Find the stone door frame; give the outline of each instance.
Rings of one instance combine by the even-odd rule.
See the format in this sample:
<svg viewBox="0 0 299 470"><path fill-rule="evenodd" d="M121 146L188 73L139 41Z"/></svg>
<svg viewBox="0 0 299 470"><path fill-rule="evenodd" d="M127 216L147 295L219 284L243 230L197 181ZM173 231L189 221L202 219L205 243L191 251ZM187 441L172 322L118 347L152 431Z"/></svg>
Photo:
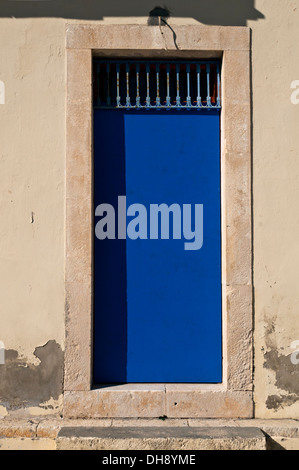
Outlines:
<svg viewBox="0 0 299 470"><path fill-rule="evenodd" d="M70 24L66 31L67 65L66 138L66 215L65 278L66 330L64 396L64 416L70 418L116 418L133 417L152 418L162 416L173 418L253 418L253 318L252 295L252 224L251 201L251 94L250 71L251 48L250 29L246 27L226 27L195 25L175 26L176 43L169 28L164 28L162 36L159 26L84 24ZM93 129L92 62L93 56L114 58L118 57L159 58L165 59L184 58L193 59L222 58L221 166L222 249L223 341L223 384L131 384L93 388L93 232L94 228L93 189Z"/></svg>

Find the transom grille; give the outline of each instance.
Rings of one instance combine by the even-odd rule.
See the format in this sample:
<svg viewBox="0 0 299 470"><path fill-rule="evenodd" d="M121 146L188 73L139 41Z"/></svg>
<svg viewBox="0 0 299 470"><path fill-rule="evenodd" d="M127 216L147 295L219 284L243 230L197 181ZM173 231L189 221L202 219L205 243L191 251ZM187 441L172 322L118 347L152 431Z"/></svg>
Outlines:
<svg viewBox="0 0 299 470"><path fill-rule="evenodd" d="M95 59L93 69L93 82L94 104L95 108L136 109L203 109L221 109L221 65L219 61L174 61L170 62L154 61L103 60Z"/></svg>

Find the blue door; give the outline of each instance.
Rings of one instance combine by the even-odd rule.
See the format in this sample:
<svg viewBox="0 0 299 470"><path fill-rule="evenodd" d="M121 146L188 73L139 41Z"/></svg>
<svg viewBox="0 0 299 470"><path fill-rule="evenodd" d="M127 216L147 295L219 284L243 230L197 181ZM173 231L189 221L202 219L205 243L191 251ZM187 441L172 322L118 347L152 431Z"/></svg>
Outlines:
<svg viewBox="0 0 299 470"><path fill-rule="evenodd" d="M94 110L94 203L95 207L94 274L94 383L218 383L222 381L221 251L220 174L220 139L219 110L152 110L100 109ZM97 236L101 228L103 236Z"/></svg>

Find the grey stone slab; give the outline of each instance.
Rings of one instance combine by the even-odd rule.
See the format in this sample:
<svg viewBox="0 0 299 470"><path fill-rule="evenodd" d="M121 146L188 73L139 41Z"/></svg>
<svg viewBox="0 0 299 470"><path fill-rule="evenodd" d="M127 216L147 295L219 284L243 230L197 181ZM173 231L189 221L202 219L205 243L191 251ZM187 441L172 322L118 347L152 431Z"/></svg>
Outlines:
<svg viewBox="0 0 299 470"><path fill-rule="evenodd" d="M61 450L74 449L109 450L232 450L266 450L266 438L264 434L260 429L252 427L199 427L201 428L193 427L142 427L113 427L109 428L97 427L62 427L58 435L57 442L57 448Z"/></svg>

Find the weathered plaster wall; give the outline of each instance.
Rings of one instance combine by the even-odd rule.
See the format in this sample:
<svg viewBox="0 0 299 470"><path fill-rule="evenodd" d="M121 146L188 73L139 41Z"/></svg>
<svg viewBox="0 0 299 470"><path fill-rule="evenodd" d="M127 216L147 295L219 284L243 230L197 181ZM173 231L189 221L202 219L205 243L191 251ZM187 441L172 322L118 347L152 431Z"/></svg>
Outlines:
<svg viewBox="0 0 299 470"><path fill-rule="evenodd" d="M1 18L0 23L0 79L5 85L5 104L0 104L1 165L0 178L0 313L0 339L6 346L8 359L5 366L0 365L0 414L7 414L9 388L14 390L10 403L11 409L26 405L34 414L39 403L46 403L44 412L60 411L64 342L64 265L65 89L65 24L70 20L62 19ZM230 2L231 16L225 11L222 16L217 12L217 24L248 25L252 28L253 136L254 282L255 288L255 400L257 417L299 418L299 365L293 365L290 358L292 341L299 340L298 310L299 306L298 272L299 250L299 106L291 103L291 82L299 79L299 45L298 41L299 5L297 0L257 0L249 7L249 2ZM173 19L171 24L189 24L200 19L198 4L204 6L205 2L199 1L193 13L191 2L187 2L189 18ZM123 18L117 18L117 8L105 22L146 22L146 18ZM16 2L3 2L3 12L0 6L0 16L4 16L8 7ZM177 1L171 0L168 5L175 15ZM212 16L203 15L202 21L210 24ZM30 16L39 16L37 6ZM182 16L182 11L177 9L177 16ZM102 16L110 15L106 9Z"/></svg>
<svg viewBox="0 0 299 470"><path fill-rule="evenodd" d="M299 417L299 365L293 365L290 356L294 351L291 347L292 342L299 339L299 291L298 287L299 235L299 106L291 103L291 82L299 79L299 43L297 39L299 24L299 1L258 0L255 7L265 15L265 19L258 22L249 22L252 32L253 128L253 178L254 241L255 328L255 391L256 415L262 417Z"/></svg>
<svg viewBox="0 0 299 470"><path fill-rule="evenodd" d="M0 179L0 312L1 317L0 336L6 347L6 364L0 366L0 404L18 408L23 404L34 409L41 402L49 402L49 412L53 412L61 394L62 384L59 377L63 368L64 330L64 207L65 97L64 20L30 20L0 19L0 79L5 83L5 104L0 105L0 127L1 131L0 160L1 164Z"/></svg>

